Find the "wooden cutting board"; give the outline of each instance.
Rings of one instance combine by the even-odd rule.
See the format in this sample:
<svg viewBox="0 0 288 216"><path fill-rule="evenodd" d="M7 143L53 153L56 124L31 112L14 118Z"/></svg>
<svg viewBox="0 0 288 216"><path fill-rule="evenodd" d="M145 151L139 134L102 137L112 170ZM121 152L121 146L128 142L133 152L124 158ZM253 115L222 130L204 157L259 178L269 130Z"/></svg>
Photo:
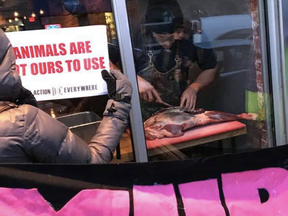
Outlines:
<svg viewBox="0 0 288 216"><path fill-rule="evenodd" d="M190 142L186 144L192 146L210 142L240 135L245 134L246 134L246 125L238 121L232 121L230 122L226 122L196 127L186 131L183 136L171 138L165 138L153 140L146 140L147 145L147 149L152 149L165 146L176 144Z"/></svg>

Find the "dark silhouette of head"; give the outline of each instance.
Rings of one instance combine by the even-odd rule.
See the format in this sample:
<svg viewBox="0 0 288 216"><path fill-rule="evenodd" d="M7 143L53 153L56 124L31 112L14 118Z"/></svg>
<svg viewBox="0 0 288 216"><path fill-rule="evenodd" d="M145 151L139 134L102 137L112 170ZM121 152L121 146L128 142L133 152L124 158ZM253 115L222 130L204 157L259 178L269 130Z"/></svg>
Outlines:
<svg viewBox="0 0 288 216"><path fill-rule="evenodd" d="M177 1L173 0L168 0L170 1L165 0L167 1L150 1L145 15L144 26L147 34L151 34L153 32L159 34L170 34L174 32L179 28L183 27L183 14L181 9Z"/></svg>

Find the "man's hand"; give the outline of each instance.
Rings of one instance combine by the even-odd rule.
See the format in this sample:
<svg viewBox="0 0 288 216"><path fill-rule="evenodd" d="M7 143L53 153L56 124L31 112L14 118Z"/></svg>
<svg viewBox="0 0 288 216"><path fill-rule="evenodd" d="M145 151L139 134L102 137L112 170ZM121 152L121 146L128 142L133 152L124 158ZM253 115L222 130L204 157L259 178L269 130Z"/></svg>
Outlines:
<svg viewBox="0 0 288 216"><path fill-rule="evenodd" d="M122 101L130 104L132 92L132 85L130 81L126 78L126 76L119 71L117 70L112 69L111 68L110 73L106 70L102 70L102 76L105 81L106 81L107 85L108 92L108 96L116 101Z"/></svg>
<svg viewBox="0 0 288 216"><path fill-rule="evenodd" d="M155 101L160 103L164 103L163 102L160 96L153 86L147 81L141 77L139 76L137 76L139 90L140 98L146 101L150 102Z"/></svg>
<svg viewBox="0 0 288 216"><path fill-rule="evenodd" d="M197 96L197 93L202 89L210 84L215 78L215 76L217 72L217 66L216 64L215 68L209 69L202 71L193 83L183 92L181 97L180 108L184 109L187 111L193 111L195 108Z"/></svg>
<svg viewBox="0 0 288 216"><path fill-rule="evenodd" d="M187 111L193 111L195 108L197 96L197 92L198 92L197 88L194 87L193 84L189 86L188 87L184 92L183 92L181 96L180 109L183 109Z"/></svg>

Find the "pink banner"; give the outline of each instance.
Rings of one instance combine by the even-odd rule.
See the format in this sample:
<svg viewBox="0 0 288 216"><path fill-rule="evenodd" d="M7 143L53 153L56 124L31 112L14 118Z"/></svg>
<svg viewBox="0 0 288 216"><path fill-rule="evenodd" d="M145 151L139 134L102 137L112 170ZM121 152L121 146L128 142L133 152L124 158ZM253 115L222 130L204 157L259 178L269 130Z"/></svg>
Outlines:
<svg viewBox="0 0 288 216"><path fill-rule="evenodd" d="M177 204L175 192L172 184L167 185L163 185L145 186L133 186L134 208L134 216L153 216L157 215L158 216L178 216Z"/></svg>
<svg viewBox="0 0 288 216"><path fill-rule="evenodd" d="M218 186L217 181L218 180L214 179L212 180L200 181L189 183L184 184L180 184L179 187L180 192L183 202L186 214L187 215L204 216L211 215L213 211L213 216L226 216L220 200Z"/></svg>
<svg viewBox="0 0 288 216"><path fill-rule="evenodd" d="M219 216L226 216L225 209L233 216L265 216L288 215L288 174L287 170L280 168L268 168L260 170L240 172L238 173L222 174L222 187L225 200L220 201L220 194L217 179L184 183L179 185L180 194L184 205L184 210L186 215L204 216L208 215ZM141 216L168 216L178 216L178 205L174 188L172 184L167 185L133 186L133 192L134 212L130 212L130 207L129 192L120 190L104 190L98 189L84 190L79 193L73 198L59 211L55 212L53 208L39 193L36 189L22 189L0 188L0 216L69 216L73 215L82 216L100 216L109 215L126 216L130 215Z"/></svg>
<svg viewBox="0 0 288 216"><path fill-rule="evenodd" d="M225 201L231 215L236 216L242 216L246 215L253 216L265 216L288 215L288 207L287 203L288 197L288 174L287 170L280 168L269 168L255 171L248 171L240 173L222 174L223 189L225 198ZM260 197L258 189L266 190L269 194L268 201L261 203Z"/></svg>
<svg viewBox="0 0 288 216"><path fill-rule="evenodd" d="M56 212L54 210L49 204L39 193L36 189L22 189L0 188L0 216L70 216L75 215L80 216L102 216L106 215L129 216L129 195L128 191L115 191L94 189L92 190L83 190L67 203L60 211Z"/></svg>

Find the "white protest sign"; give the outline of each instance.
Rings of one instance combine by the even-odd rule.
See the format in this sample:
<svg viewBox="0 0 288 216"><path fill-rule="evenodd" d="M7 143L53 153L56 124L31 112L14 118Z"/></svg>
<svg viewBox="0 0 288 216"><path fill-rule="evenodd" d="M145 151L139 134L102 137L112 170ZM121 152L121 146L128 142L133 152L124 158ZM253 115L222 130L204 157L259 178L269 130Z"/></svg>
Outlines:
<svg viewBox="0 0 288 216"><path fill-rule="evenodd" d="M16 58L16 64L17 70L21 78L23 86L31 91L38 101L59 99L83 97L107 94L107 86L101 75L101 71L105 69L109 71L109 63L108 48L106 30L106 26L102 25L98 26L91 26L66 28L60 29L40 30L6 33L11 42Z"/></svg>

